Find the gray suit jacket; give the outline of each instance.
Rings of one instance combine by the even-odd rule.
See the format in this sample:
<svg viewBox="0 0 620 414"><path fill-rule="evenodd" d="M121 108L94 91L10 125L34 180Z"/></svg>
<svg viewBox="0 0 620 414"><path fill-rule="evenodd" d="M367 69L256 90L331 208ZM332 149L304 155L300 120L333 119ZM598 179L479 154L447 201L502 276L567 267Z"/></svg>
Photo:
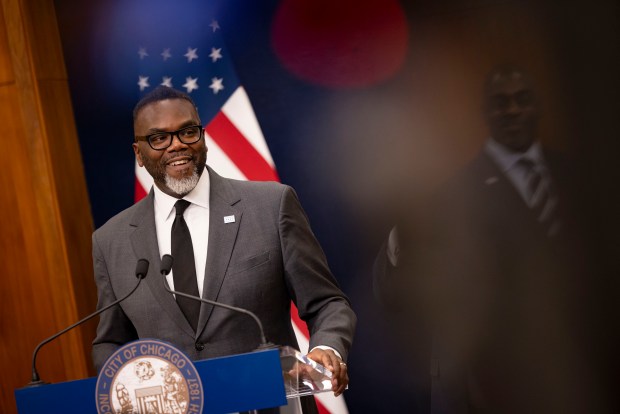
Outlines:
<svg viewBox="0 0 620 414"><path fill-rule="evenodd" d="M325 256L310 228L308 220L292 188L273 182L249 182L224 179L208 168L211 183L209 240L203 297L250 310L258 315L264 326L267 339L276 344L298 347L290 319L290 300L296 304L301 318L307 322L311 334L310 347L325 345L333 347L346 359L355 329L356 319L348 300L340 290L328 267ZM93 345L93 360L98 371L115 350L127 342L141 338L156 338L170 342L196 360L252 351L260 344L260 336L254 321L245 315L202 303L197 332L193 331L174 299L164 288L154 218L154 194L152 190L146 198L115 216L93 234L93 254L95 278L98 290L98 309L128 293L137 282L134 275L137 259L145 258L150 264L147 277L137 291L126 301L102 314ZM235 215L235 223L224 223L223 217Z"/></svg>

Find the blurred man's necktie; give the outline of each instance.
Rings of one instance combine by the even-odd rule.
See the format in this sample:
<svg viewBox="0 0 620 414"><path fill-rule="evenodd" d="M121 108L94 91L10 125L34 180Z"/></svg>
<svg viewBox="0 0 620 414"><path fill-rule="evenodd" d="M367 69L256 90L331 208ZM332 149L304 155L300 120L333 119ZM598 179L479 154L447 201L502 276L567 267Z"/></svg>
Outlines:
<svg viewBox="0 0 620 414"><path fill-rule="evenodd" d="M556 235L560 230L561 224L557 216L558 206L559 200L550 176L546 174L529 158L524 157L519 160L519 164L526 170L526 192L527 204L534 213L538 221L545 227L547 235L551 237Z"/></svg>

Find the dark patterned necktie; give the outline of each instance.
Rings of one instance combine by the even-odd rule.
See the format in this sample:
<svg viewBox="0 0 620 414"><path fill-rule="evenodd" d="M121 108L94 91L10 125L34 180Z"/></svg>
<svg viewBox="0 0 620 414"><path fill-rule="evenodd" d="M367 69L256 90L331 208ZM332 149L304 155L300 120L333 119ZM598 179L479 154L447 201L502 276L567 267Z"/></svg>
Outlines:
<svg viewBox="0 0 620 414"><path fill-rule="evenodd" d="M173 270L174 290L195 296L199 296L195 266L193 247L190 233L186 222L183 216L184 212L191 203L185 200L178 200L175 204L176 216L172 226L171 239L171 252L174 259L172 269ZM195 332L197 328L200 309L200 302L195 300L181 297L177 295L176 300L183 313Z"/></svg>
<svg viewBox="0 0 620 414"><path fill-rule="evenodd" d="M558 206L558 197L550 176L541 172L541 171L531 159L523 157L519 160L519 164L525 168L526 174L526 193L527 203L539 222L545 229L547 236L552 237L558 233L561 227L561 223L557 216Z"/></svg>

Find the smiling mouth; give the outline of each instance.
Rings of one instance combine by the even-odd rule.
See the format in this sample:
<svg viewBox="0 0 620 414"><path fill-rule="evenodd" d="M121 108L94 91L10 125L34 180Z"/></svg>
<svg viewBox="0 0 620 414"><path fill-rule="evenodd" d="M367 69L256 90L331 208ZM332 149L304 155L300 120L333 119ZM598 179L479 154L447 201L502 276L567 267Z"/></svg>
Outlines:
<svg viewBox="0 0 620 414"><path fill-rule="evenodd" d="M190 155L186 154L176 154L167 161L166 164L167 167L181 167L187 164L194 162L194 158Z"/></svg>
<svg viewBox="0 0 620 414"><path fill-rule="evenodd" d="M167 165L174 166L178 166L186 164L190 162L190 160L189 159L185 159L183 160L179 160L171 162Z"/></svg>

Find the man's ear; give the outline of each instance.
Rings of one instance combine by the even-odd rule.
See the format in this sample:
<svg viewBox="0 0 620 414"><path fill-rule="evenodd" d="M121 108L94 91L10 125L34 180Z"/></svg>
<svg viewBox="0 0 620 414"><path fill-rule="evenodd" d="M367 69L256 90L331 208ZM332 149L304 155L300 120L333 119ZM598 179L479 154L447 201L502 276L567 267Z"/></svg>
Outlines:
<svg viewBox="0 0 620 414"><path fill-rule="evenodd" d="M132 146L139 166L142 167L144 166L143 159L142 161L142 157L138 143L133 143Z"/></svg>

